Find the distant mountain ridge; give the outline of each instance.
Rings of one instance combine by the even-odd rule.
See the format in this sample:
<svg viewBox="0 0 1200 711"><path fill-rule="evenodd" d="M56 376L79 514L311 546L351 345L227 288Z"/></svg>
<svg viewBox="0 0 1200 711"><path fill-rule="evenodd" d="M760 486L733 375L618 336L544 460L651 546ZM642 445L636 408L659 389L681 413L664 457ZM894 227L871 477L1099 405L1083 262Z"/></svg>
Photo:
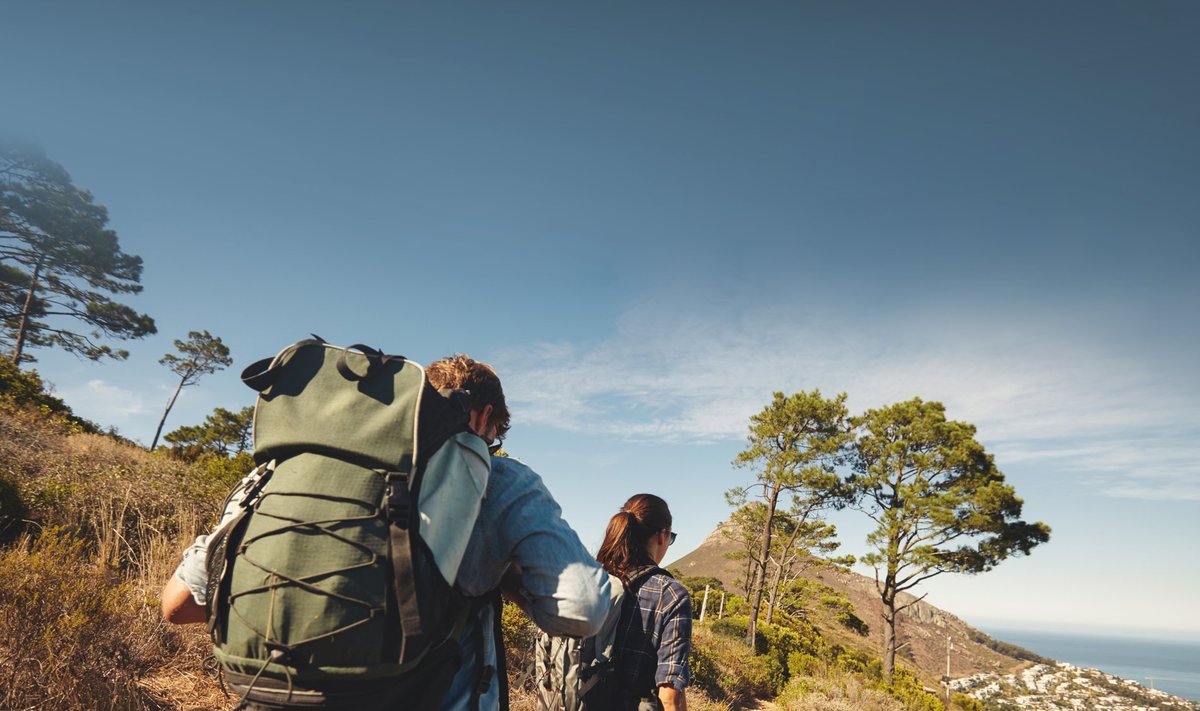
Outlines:
<svg viewBox="0 0 1200 711"><path fill-rule="evenodd" d="M900 657L915 666L928 685L935 686L947 672L947 640L950 644L950 677L954 678L983 673L1011 673L1041 658L1031 652L995 640L950 613L922 601L900 612L896 635L901 646ZM844 629L817 624L837 642L861 648L879 657L882 645L882 606L873 579L855 573L811 568L803 577L821 583L846 596L854 606L857 615L870 626L866 637L850 634ZM727 591L745 593L735 584L746 564L725 556L739 547L722 533L733 525L729 519L719 525L697 548L667 565L685 576L711 576L721 581ZM903 604L913 600L913 596L901 594L900 600Z"/></svg>

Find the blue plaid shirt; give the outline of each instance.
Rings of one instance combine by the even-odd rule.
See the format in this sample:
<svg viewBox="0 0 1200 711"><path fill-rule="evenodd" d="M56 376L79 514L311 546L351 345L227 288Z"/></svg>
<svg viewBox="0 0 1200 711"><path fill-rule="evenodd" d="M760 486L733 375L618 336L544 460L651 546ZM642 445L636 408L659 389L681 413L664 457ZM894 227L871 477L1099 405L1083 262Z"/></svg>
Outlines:
<svg viewBox="0 0 1200 711"><path fill-rule="evenodd" d="M630 614L630 607L625 608L617 635L615 655L623 690L629 697L627 701L657 695L657 687L668 684L681 692L691 681L688 663L691 646L692 611L689 593L683 585L666 574L656 573L643 580L637 591L636 600L626 600L624 605L636 604L636 614Z"/></svg>

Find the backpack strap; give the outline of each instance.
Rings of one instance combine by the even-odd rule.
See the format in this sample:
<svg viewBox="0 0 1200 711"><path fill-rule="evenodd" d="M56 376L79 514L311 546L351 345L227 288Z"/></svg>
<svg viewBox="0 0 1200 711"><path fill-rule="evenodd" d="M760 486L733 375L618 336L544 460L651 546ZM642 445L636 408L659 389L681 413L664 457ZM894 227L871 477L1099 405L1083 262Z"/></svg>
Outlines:
<svg viewBox="0 0 1200 711"><path fill-rule="evenodd" d="M496 669L498 688L499 710L504 711L509 711L509 692L506 649L504 645L502 624L503 606L503 598L498 588L489 595L490 600L493 606L493 643L496 654Z"/></svg>
<svg viewBox="0 0 1200 711"><path fill-rule="evenodd" d="M469 710L480 711L482 697L489 689L493 679L497 680L499 705L501 711L508 711L508 695L506 662L501 623L503 600L498 589L476 599L472 609L476 617L474 627L473 642L475 649L475 657L480 665L480 673L470 697ZM486 633L479 618L482 610L490 608L492 612L492 627L491 631L496 659L495 665L484 664L486 649Z"/></svg>
<svg viewBox="0 0 1200 711"><path fill-rule="evenodd" d="M622 619L621 629L624 629L626 616L640 614L638 610L639 606L638 593L642 585L650 578L661 573L669 578L674 579L668 571L656 565L649 565L633 569L623 581L626 589L626 594L622 602L622 609L621 613ZM651 698L657 700L656 687L652 687L645 691L641 698Z"/></svg>
<svg viewBox="0 0 1200 711"><path fill-rule="evenodd" d="M659 573L673 579L673 576L666 570L656 565L649 565L636 568L629 572L625 579L622 580L629 594L635 596L641 585L650 577Z"/></svg>
<svg viewBox="0 0 1200 711"><path fill-rule="evenodd" d="M279 378L279 368L287 354L299 348L310 345L323 345L327 343L317 335L312 334L312 338L301 340L286 347L278 354L272 358L265 358L255 362L245 368L241 374L241 380L249 387L257 392L262 392L272 385Z"/></svg>

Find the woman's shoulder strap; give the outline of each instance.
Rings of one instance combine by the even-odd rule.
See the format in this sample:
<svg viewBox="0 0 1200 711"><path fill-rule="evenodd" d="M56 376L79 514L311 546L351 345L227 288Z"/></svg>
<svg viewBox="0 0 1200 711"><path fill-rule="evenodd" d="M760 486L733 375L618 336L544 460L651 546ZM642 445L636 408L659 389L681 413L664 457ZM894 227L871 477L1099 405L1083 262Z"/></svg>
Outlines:
<svg viewBox="0 0 1200 711"><path fill-rule="evenodd" d="M647 579L656 574L662 574L673 580L673 576L666 570L658 566L650 565L633 569L628 575L625 584L628 591L635 592Z"/></svg>

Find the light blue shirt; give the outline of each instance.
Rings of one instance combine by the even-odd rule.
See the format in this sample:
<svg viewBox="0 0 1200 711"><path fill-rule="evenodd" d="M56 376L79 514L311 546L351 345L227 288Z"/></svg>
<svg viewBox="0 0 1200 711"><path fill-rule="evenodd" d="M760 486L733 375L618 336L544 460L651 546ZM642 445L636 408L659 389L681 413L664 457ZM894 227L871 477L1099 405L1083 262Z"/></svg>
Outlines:
<svg viewBox="0 0 1200 711"><path fill-rule="evenodd" d="M491 471L480 513L462 562L457 582L461 591L468 595L482 595L495 589L513 562L522 568L521 606L539 627L552 635L581 637L596 634L612 606L609 576L588 552L574 531L562 518L561 509L537 474L520 461L511 458L493 457ZM477 618L470 621L462 639L463 663L440 707L444 711L466 711L484 665L497 666L491 607L485 607ZM494 678L480 700L480 710L499 708L499 683ZM473 635L481 630L485 640L483 661L479 662Z"/></svg>
<svg viewBox="0 0 1200 711"><path fill-rule="evenodd" d="M481 509L459 569L457 585L468 596L480 596L495 590L512 563L522 568L521 606L539 627L553 635L581 637L596 634L611 608L610 578L583 545L575 532L562 518L560 508L538 475L523 463L511 458L491 457L491 470ZM461 641L463 662L441 706L444 711L466 711L485 664L496 668L492 607L484 606L477 617L470 618ZM205 604L205 544L209 536L201 536L185 553L176 573L187 585L198 604ZM499 683L495 675L480 699L480 711L499 709ZM482 631L484 642L484 659L480 662L474 636Z"/></svg>

